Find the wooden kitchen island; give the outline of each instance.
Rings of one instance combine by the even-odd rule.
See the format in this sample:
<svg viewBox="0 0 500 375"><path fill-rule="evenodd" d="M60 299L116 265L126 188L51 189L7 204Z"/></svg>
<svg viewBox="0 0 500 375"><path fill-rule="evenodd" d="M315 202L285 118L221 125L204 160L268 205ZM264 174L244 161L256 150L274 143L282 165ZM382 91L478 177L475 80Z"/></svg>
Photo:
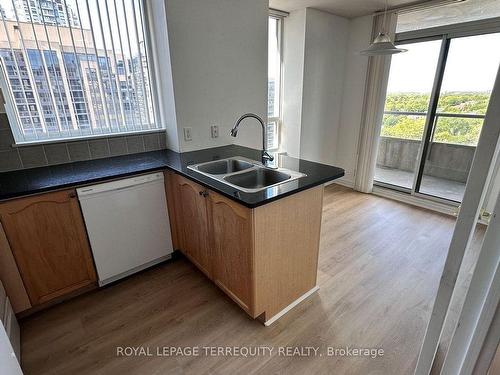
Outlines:
<svg viewBox="0 0 500 375"><path fill-rule="evenodd" d="M250 208L169 170L165 174L167 197L172 229L174 248L178 249L245 311L252 317L262 320L266 326L270 324L317 290L317 270L322 208L323 184L254 208Z"/></svg>

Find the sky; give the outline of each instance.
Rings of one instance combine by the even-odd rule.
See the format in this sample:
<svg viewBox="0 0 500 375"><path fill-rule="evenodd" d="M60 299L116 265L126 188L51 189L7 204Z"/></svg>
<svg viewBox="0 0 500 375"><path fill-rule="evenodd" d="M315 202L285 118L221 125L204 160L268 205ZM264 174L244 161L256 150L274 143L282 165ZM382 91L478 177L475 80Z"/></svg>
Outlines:
<svg viewBox="0 0 500 375"><path fill-rule="evenodd" d="M500 63L500 33L451 39L450 48L441 91L445 92L456 91L491 91ZM392 58L388 88L388 92L411 92L430 93L434 79L441 42L441 40L401 45L400 47L408 49L408 52L395 55Z"/></svg>

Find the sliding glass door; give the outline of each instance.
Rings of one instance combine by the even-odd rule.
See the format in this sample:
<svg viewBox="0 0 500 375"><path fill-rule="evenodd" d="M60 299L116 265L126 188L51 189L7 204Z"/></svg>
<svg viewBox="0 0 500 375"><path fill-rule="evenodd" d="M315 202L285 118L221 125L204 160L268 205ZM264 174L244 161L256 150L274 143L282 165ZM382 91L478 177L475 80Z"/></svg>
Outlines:
<svg viewBox="0 0 500 375"><path fill-rule="evenodd" d="M415 177L418 171L417 161L423 137L428 108L441 46L441 40L402 45L399 47L408 49L408 52L394 56L391 62L391 67L384 113L375 174L375 180L390 185L409 190L413 188Z"/></svg>
<svg viewBox="0 0 500 375"><path fill-rule="evenodd" d="M422 164L422 175L418 191L425 194L459 202L462 200L466 182L479 137L500 60L500 34L487 34L475 36L451 39L441 86L437 102L437 106L432 123L428 148Z"/></svg>
<svg viewBox="0 0 500 375"><path fill-rule="evenodd" d="M437 40L415 41L402 47L409 49L407 53L393 56L391 66L375 176L375 183L411 193L445 201L461 202L465 186L488 104L491 91L500 60L500 33L452 38L444 36Z"/></svg>

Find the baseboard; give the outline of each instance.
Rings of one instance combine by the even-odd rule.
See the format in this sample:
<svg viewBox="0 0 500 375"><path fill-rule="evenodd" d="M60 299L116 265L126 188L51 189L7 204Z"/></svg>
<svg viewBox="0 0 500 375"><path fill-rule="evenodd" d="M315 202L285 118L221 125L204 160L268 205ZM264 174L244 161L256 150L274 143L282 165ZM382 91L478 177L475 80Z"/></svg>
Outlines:
<svg viewBox="0 0 500 375"><path fill-rule="evenodd" d="M284 315L291 310L300 303L306 299L314 293L319 290L319 286L315 286L310 290L297 299L282 310L272 317L266 321L264 323L265 326L269 326L275 322Z"/></svg>

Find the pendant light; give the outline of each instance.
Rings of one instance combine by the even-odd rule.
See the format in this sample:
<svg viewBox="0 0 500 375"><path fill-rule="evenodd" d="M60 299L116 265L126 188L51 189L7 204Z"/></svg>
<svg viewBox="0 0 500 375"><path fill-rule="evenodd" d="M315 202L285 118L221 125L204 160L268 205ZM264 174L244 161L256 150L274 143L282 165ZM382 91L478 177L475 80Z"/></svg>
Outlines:
<svg viewBox="0 0 500 375"><path fill-rule="evenodd" d="M386 55L390 55L408 51L405 49L397 48L391 40L390 36L385 32L387 10L388 6L388 1L386 0L384 13L383 20L380 32L367 49L360 52L360 54L368 56Z"/></svg>

